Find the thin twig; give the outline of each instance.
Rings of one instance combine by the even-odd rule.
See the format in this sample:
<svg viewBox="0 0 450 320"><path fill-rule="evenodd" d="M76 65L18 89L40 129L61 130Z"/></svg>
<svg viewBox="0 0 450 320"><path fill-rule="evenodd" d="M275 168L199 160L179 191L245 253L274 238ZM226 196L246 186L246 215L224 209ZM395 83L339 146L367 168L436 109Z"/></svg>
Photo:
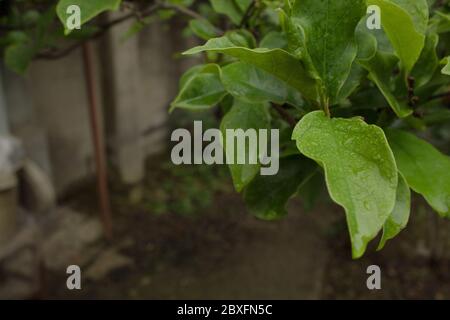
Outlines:
<svg viewBox="0 0 450 320"><path fill-rule="evenodd" d="M207 19L196 12L188 8L177 5L176 4L166 3L159 0L156 0L155 3L159 5L161 7L167 9L172 9L184 14L185 15L195 19L203 20L207 20Z"/></svg>
<svg viewBox="0 0 450 320"><path fill-rule="evenodd" d="M246 25L253 14L254 10L256 6L256 0L253 0L249 6L248 7L244 14L242 19L239 25L239 28L241 28L245 26Z"/></svg>
<svg viewBox="0 0 450 320"><path fill-rule="evenodd" d="M147 9L141 12L134 11L130 13L101 25L98 26L100 29L87 39L80 40L62 49L56 51L52 51L42 52L36 55L36 59L58 59L63 57L69 54L83 45L86 41L97 38L101 36L107 31L114 26L128 20L129 19L138 16L142 19L151 15L162 8L175 10L183 14L196 19L206 20L206 18L191 10L177 5L165 3L161 1L157 0L154 4ZM216 29L218 33L223 33L223 31L217 28Z"/></svg>
<svg viewBox="0 0 450 320"><path fill-rule="evenodd" d="M444 93L439 94L435 95L434 95L428 98L428 101L430 101L438 99L450 97L450 92L446 92Z"/></svg>
<svg viewBox="0 0 450 320"><path fill-rule="evenodd" d="M407 79L408 100L408 105L411 107L415 107L417 102L418 102L418 98L419 97L415 96L415 78L410 76Z"/></svg>
<svg viewBox="0 0 450 320"><path fill-rule="evenodd" d="M281 106L277 104L273 103L272 105L276 111L280 114L281 117L293 127L295 127L297 123L297 122L294 117L290 114Z"/></svg>
<svg viewBox="0 0 450 320"><path fill-rule="evenodd" d="M104 24L98 26L101 28L90 37L76 42L58 51L54 51L44 52L37 54L36 58L41 59L58 59L64 57L83 45L86 41L97 38L103 35L107 31L114 26L123 22L131 18L136 17L136 12L132 12L123 16L112 20ZM162 7L157 3L156 3L143 12L139 16L143 18L151 15Z"/></svg>

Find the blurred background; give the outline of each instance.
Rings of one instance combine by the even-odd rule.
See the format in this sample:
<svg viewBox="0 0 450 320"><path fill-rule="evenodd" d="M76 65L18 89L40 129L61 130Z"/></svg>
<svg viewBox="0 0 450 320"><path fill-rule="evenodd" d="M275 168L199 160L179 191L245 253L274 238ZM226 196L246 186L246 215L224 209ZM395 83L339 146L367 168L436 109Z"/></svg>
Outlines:
<svg viewBox="0 0 450 320"><path fill-rule="evenodd" d="M194 120L204 120L204 126L219 127L219 120L215 112L194 113L177 110L169 115L169 104L177 94L180 75L197 61L179 55L199 41L185 32L186 20L176 17L166 21L154 20L136 35L124 38L134 23L126 21L112 28L85 46L35 59L24 75L17 75L1 64L0 69L0 176L0 299L76 299L348 299L450 299L450 221L439 218L419 197L415 197L410 225L381 252L376 252L376 239L362 260L352 260L344 212L328 198L326 191L290 201L288 218L277 222L259 221L248 213L239 194L235 192L226 166L174 166L170 159L170 134L177 127L191 128ZM379 264L382 272L382 290L368 291L366 267ZM66 268L70 265L80 265L82 272L82 290L68 290ZM108 191L99 184L98 155L95 146L106 153ZM101 206L101 193L109 194L110 209ZM106 16L111 21L127 13L119 12ZM98 129L92 119L97 118Z"/></svg>

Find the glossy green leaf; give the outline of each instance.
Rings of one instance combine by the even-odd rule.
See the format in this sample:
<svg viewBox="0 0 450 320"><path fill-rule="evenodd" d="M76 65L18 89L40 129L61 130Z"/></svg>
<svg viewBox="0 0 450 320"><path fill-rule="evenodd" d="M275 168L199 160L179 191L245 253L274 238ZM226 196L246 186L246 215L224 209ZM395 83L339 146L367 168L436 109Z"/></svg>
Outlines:
<svg viewBox="0 0 450 320"><path fill-rule="evenodd" d="M170 111L174 110L176 108L195 110L202 110L207 109L216 105L223 99L226 94L225 88L224 88L220 79L220 70L218 66L214 64L210 64L189 70L181 80L180 83L181 87L178 95L172 103Z"/></svg>
<svg viewBox="0 0 450 320"><path fill-rule="evenodd" d="M394 208L392 212L386 222L383 228L383 233L382 238L379 245L378 250L380 250L385 246L386 242L392 239L398 235L406 226L409 220L411 205L411 192L409 187L404 177L400 174L399 176L396 197L396 203Z"/></svg>
<svg viewBox="0 0 450 320"><path fill-rule="evenodd" d="M387 135L388 139L395 156L399 171L403 174L409 186L416 192L424 196L428 203L441 215L445 217L450 217L450 158L441 153L430 144L410 133L397 130L388 130Z"/></svg>
<svg viewBox="0 0 450 320"><path fill-rule="evenodd" d="M227 158L231 158L231 156L227 149L226 129L241 129L246 132L249 129L270 129L270 116L267 105L262 103L251 103L245 102L235 99L234 105L228 113L223 118L220 126L224 139L224 148ZM250 154L250 149L256 146L250 146L246 143L245 149L239 149L235 142L235 151L234 164L229 164L229 167L235 188L239 193L253 180L260 170L260 164L250 164L247 157L245 164L238 164L237 158L238 152L245 152L246 156Z"/></svg>
<svg viewBox="0 0 450 320"><path fill-rule="evenodd" d="M310 160L300 157L298 155L280 159L280 169L277 175L267 176L258 175L248 186L244 192L244 199L250 212L261 219L268 220L278 220L287 214L286 205L288 201L297 191L299 187L305 180L309 178L314 171L317 165Z"/></svg>
<svg viewBox="0 0 450 320"><path fill-rule="evenodd" d="M56 9L57 14L59 18L65 29L66 34L70 33L71 31L67 29L67 21L70 16L67 12L68 6L75 5L79 6L81 14L81 25L87 22L101 13L105 11L112 10L117 10L122 0L59 0Z"/></svg>
<svg viewBox="0 0 450 320"><path fill-rule="evenodd" d="M268 101L280 104L288 103L294 106L301 107L303 103L301 96L298 91L289 86L284 82L267 72L248 63L242 62L236 62L227 66L222 69L222 83L228 92L239 99L251 102L266 102Z"/></svg>
<svg viewBox="0 0 450 320"><path fill-rule="evenodd" d="M426 0L368 0L368 5L376 5L380 7L381 11L381 20L383 28L391 43L403 66L407 72L411 71L414 65L418 60L425 43L425 37L428 21L428 5Z"/></svg>
<svg viewBox="0 0 450 320"><path fill-rule="evenodd" d="M397 169L393 155L381 128L367 124L360 118L345 119L339 118L329 119L322 111L315 111L308 114L299 122L294 130L293 136L301 153L316 161L324 168L328 190L331 198L345 209L350 236L352 244L354 258L362 257L368 242L373 239L382 228L394 207L398 180Z"/></svg>
<svg viewBox="0 0 450 320"><path fill-rule="evenodd" d="M304 51L303 57L307 53L313 66L321 80L323 99L328 100L332 103L336 101L337 96L340 89L344 84L351 70L351 67L357 53L357 47L355 39L355 29L359 22L366 12L366 5L364 0L344 1L316 0L296 0L293 5L290 17L292 23L304 32L304 39L300 39L299 42L303 41Z"/></svg>
<svg viewBox="0 0 450 320"><path fill-rule="evenodd" d="M228 36L211 39L205 45L193 48L183 54L195 54L206 51L218 52L223 53L236 58L244 62L250 63L280 79L299 91L307 98L313 100L317 99L317 92L316 81L310 77L308 73L305 69L302 62L284 50L278 49L250 49L235 41Z"/></svg>

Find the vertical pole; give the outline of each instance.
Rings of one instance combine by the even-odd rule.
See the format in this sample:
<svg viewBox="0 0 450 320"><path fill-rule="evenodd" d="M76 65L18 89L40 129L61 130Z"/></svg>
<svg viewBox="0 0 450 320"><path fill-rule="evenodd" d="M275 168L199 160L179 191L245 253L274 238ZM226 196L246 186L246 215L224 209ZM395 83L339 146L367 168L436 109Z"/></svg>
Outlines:
<svg viewBox="0 0 450 320"><path fill-rule="evenodd" d="M82 47L84 68L86 84L89 106L90 120L92 135L94 146L97 182L100 211L105 233L108 240L112 240L112 226L111 211L107 178L107 171L104 140L98 120L98 112L94 76L92 52L92 48L90 42L85 42Z"/></svg>
<svg viewBox="0 0 450 320"><path fill-rule="evenodd" d="M5 135L9 134L9 128L7 115L6 104L5 92L4 92L2 76L3 78L3 67L0 63L0 135Z"/></svg>

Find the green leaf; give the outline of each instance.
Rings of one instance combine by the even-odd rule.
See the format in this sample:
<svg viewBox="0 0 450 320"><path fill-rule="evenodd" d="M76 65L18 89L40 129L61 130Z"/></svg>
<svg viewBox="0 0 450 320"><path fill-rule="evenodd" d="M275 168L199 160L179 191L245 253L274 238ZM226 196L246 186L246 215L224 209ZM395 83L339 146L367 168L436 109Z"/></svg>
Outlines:
<svg viewBox="0 0 450 320"><path fill-rule="evenodd" d="M427 34L424 48L416 64L412 70L411 75L415 80L415 88L418 88L428 83L431 79L433 75L439 64L439 59L438 59L436 51L439 40L439 36L435 33Z"/></svg>
<svg viewBox="0 0 450 320"><path fill-rule="evenodd" d="M180 81L181 88L179 94L172 103L170 111L172 111L176 108L195 110L202 110L207 109L216 105L223 99L226 94L226 92L220 80L220 70L218 66L214 64L209 64L197 68L191 69Z"/></svg>
<svg viewBox="0 0 450 320"><path fill-rule="evenodd" d="M350 73L347 79L342 87L340 88L338 96L336 100L338 102L342 102L348 97L359 87L364 76L368 75L367 74L366 70L362 68L358 62L362 60L368 60L372 59L375 55L377 51L377 39L373 35L368 32L365 22L365 19L362 19L359 23L357 27L355 32L355 36L357 44L357 55L355 60L352 65Z"/></svg>
<svg viewBox="0 0 450 320"><path fill-rule="evenodd" d="M226 129L241 129L246 132L249 129L270 129L270 115L266 104L258 103L248 103L235 99L235 103L229 112L223 118L220 126L224 139L224 149L227 155L227 158L231 159L231 155L227 148L227 144ZM245 152L246 155L249 155L250 151L254 146L246 143L245 150L238 149L239 146L236 147L236 140L235 143L235 151L234 164L229 164L229 167L235 188L240 193L254 178L260 171L260 164L251 164L246 157L246 164L237 164L237 156L239 152Z"/></svg>
<svg viewBox="0 0 450 320"><path fill-rule="evenodd" d="M301 153L316 161L324 168L328 190L331 198L345 209L352 246L353 258L360 258L365 251L368 242L374 238L381 229L394 208L395 202L398 178L395 161L382 129L376 126L367 124L359 118L346 119L338 118L333 119L327 118L323 112L317 111L308 114L299 122L294 130L293 137Z"/></svg>
<svg viewBox="0 0 450 320"><path fill-rule="evenodd" d="M247 10L250 5L254 0L234 0L241 11L244 12Z"/></svg>
<svg viewBox="0 0 450 320"><path fill-rule="evenodd" d="M269 176L257 176L248 186L244 192L244 199L249 210L253 214L257 217L264 220L278 220L287 214L286 205L288 201L296 192L305 179L308 179L311 174L315 169L317 165L308 159L297 156L291 156L289 157L280 159L280 169L277 175Z"/></svg>
<svg viewBox="0 0 450 320"><path fill-rule="evenodd" d="M378 250L381 250L385 246L386 242L392 239L398 235L406 226L409 220L411 205L411 192L409 187L404 177L399 173L398 186L396 196L396 203L394 208L392 212L386 222L383 228L383 235L379 245Z"/></svg>
<svg viewBox="0 0 450 320"><path fill-rule="evenodd" d="M317 202L324 199L324 191L326 190L325 181L322 171L317 167L316 170L312 171L310 176L304 180L298 190L298 195L302 201L303 207L306 212L313 210Z"/></svg>
<svg viewBox="0 0 450 320"><path fill-rule="evenodd" d="M64 27L66 35L72 31L67 29L67 21L71 14L67 14L67 8L72 5L76 5L80 7L81 15L81 25L87 22L101 13L105 11L112 10L117 10L122 0L59 0L56 9L57 14Z"/></svg>
<svg viewBox="0 0 450 320"><path fill-rule="evenodd" d="M317 100L317 94L316 81L310 77L308 73L305 69L302 62L284 50L278 49L250 49L235 41L228 36L211 39L205 45L193 48L183 54L195 54L206 51L218 52L223 53L236 58L240 60L254 65L280 79L299 91L307 98L313 100Z"/></svg>
<svg viewBox="0 0 450 320"><path fill-rule="evenodd" d="M242 100L259 103L268 101L280 104L288 103L299 108L304 104L298 91L289 86L284 82L273 76L269 73L248 63L242 62L236 62L227 66L222 69L222 82L227 91L234 96Z"/></svg>
<svg viewBox="0 0 450 320"><path fill-rule="evenodd" d="M383 28L391 43L403 66L407 72L411 71L414 65L418 60L425 43L425 35L429 17L428 6L426 0L368 0L368 5L376 5L380 7L381 11L381 19Z"/></svg>
<svg viewBox="0 0 450 320"><path fill-rule="evenodd" d="M413 134L397 130L388 130L387 135L388 139L395 156L399 171L403 174L409 186L416 192L423 195L432 208L444 217L450 217L450 158L444 155L427 142L418 138Z"/></svg>
<svg viewBox="0 0 450 320"><path fill-rule="evenodd" d="M252 0L210 0L212 6L214 10L218 13L223 14L229 17L232 22L237 25L241 23L244 13L246 9L250 4Z"/></svg>
<svg viewBox="0 0 450 320"><path fill-rule="evenodd" d="M265 35L261 41L260 42L260 47L269 49L284 48L287 46L287 42L286 38L283 33L275 31L272 31Z"/></svg>
<svg viewBox="0 0 450 320"><path fill-rule="evenodd" d="M441 71L443 73L441 74L450 75L450 56L445 58L442 61L443 65L444 63L445 65Z"/></svg>
<svg viewBox="0 0 450 320"><path fill-rule="evenodd" d="M403 118L412 114L413 110L404 102L399 102L394 95L391 88L391 76L394 69L398 62L398 60L395 55L386 52L378 51L374 57L369 60L358 60L358 63L362 65L369 73L369 79L373 81L377 86L387 101L398 117Z"/></svg>
<svg viewBox="0 0 450 320"><path fill-rule="evenodd" d="M4 59L6 66L15 72L23 75L26 71L33 58L35 51L31 43L26 41L19 42L9 45L6 49L4 55Z"/></svg>
<svg viewBox="0 0 450 320"><path fill-rule="evenodd" d="M217 29L208 21L203 19L194 19L189 22L189 26L194 33L195 35L204 40L208 40L211 38L217 37L218 35Z"/></svg>
<svg viewBox="0 0 450 320"><path fill-rule="evenodd" d="M299 43L303 42L304 50L304 55L307 53L314 68L321 80L322 84L322 94L324 100L329 100L332 105L336 100L337 96L340 89L344 84L351 70L352 65L357 53L357 47L355 39L355 29L361 19L365 14L366 10L365 0L341 1L319 0L295 0L290 17L292 23L298 28L302 30L304 39L299 39Z"/></svg>
<svg viewBox="0 0 450 320"><path fill-rule="evenodd" d="M430 28L431 28L438 33L443 33L450 32L450 13L447 13L436 11L434 16L430 22L431 26Z"/></svg>
<svg viewBox="0 0 450 320"><path fill-rule="evenodd" d="M337 102L340 102L344 100L352 94L360 85L363 78L367 73L361 66L355 63L352 66L351 71L343 86L341 87L337 98L336 99Z"/></svg>

